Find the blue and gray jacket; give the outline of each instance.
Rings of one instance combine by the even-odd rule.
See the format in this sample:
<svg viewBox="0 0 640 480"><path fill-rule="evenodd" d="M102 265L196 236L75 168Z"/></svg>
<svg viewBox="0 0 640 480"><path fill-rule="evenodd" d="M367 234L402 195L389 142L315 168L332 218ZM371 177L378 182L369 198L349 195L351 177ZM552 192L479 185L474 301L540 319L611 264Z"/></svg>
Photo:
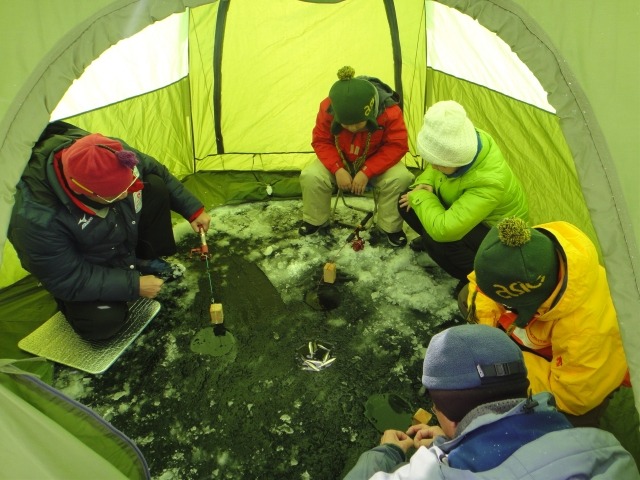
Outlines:
<svg viewBox="0 0 640 480"><path fill-rule="evenodd" d="M346 475L345 480L372 479L378 480L449 479L453 480L494 479L562 480L572 478L639 480L640 475L632 457L610 433L594 428L573 428L562 414L555 410L553 397L548 393L540 393L529 400L521 399L502 401L481 405L467 414L458 425L454 439L439 436L430 448L420 447L407 463L401 450L394 445L384 444L362 454L354 468Z"/></svg>

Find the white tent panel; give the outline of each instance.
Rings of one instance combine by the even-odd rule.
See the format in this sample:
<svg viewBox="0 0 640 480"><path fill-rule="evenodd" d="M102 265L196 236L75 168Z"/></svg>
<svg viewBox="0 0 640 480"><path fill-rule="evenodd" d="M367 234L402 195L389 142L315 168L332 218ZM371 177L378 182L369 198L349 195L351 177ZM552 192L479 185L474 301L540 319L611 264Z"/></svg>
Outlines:
<svg viewBox="0 0 640 480"><path fill-rule="evenodd" d="M555 113L555 109L547 102L547 94L536 77L503 40L470 17L454 9L432 1L427 1L427 54L428 64L434 69L471 82L481 85L549 112Z"/></svg>
<svg viewBox="0 0 640 480"><path fill-rule="evenodd" d="M188 75L188 14L184 12L154 23L133 36L119 42L108 49L90 64L79 78L75 80L51 115L51 121L66 118L162 88Z"/></svg>

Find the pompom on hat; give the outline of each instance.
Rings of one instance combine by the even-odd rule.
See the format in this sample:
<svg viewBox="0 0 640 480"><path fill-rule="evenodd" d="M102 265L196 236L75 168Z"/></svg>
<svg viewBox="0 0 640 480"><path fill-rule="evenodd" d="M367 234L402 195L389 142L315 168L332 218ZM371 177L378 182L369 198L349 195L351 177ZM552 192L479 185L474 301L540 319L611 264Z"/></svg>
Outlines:
<svg viewBox="0 0 640 480"><path fill-rule="evenodd" d="M138 179L132 184L134 177L134 169L139 161L134 152L123 150L122 143L99 134L95 133L81 138L62 151L61 160L64 176L70 189L77 194L83 194L92 193L104 197L111 197L119 195L127 191L139 191L142 187L142 182Z"/></svg>
<svg viewBox="0 0 640 480"><path fill-rule="evenodd" d="M521 398L526 396L529 385L526 368L521 350L504 332L497 328L478 324L468 324L451 327L433 336L427 348L423 365L422 383L438 408L451 420L459 422L468 412L481 404L508 398Z"/></svg>
<svg viewBox="0 0 640 480"><path fill-rule="evenodd" d="M504 219L491 229L481 244L475 257L474 264L477 285L484 294L496 302L508 306L518 314L514 323L517 327L524 328L531 321L537 310L552 294L558 284L559 262L554 242L538 230L528 227L523 220L515 217Z"/></svg>
<svg viewBox="0 0 640 480"><path fill-rule="evenodd" d="M344 66L338 72L338 81L334 83L330 90L329 95L331 102L331 109L336 122L343 125L353 125L366 121L377 129L378 95L376 87L370 82L362 78L354 78L355 71L352 67Z"/></svg>
<svg viewBox="0 0 640 480"><path fill-rule="evenodd" d="M478 140L475 128L461 105L454 101L442 101L436 103L428 109L424 117L423 125L417 136L417 149L421 157L428 163L446 167L462 167L472 162L478 150Z"/></svg>

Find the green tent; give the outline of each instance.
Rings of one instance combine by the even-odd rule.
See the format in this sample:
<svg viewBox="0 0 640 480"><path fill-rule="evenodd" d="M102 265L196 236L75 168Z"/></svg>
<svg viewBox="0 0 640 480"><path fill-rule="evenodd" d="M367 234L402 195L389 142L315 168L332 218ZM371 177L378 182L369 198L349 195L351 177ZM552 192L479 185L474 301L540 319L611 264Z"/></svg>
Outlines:
<svg viewBox="0 0 640 480"><path fill-rule="evenodd" d="M26 360L11 362L0 360L0 423L4 436L0 456L3 478L12 479L60 478L73 479L89 477L108 480L117 479L142 479L151 477L145 460L137 446L121 432L89 409L69 398L40 380L34 375L23 371L20 367L30 364L30 370L41 370L44 359L35 358Z"/></svg>
<svg viewBox="0 0 640 480"><path fill-rule="evenodd" d="M298 171L313 158L309 136L318 106L342 65L352 65L357 73L383 78L401 94L405 118L410 134L410 151L405 160L408 166L421 167L414 142L426 108L438 100L453 99L463 104L476 125L492 133L525 185L532 209L533 223L564 219L578 225L596 242L608 274L634 386L636 408L640 410L640 248L640 214L633 212L640 201L638 190L640 138L640 64L640 4L635 0L604 2L593 0L307 0L144 0L49 0L24 0L0 5L3 75L0 84L0 286L9 292L25 275L6 236L15 188L36 139L51 119L64 119L85 129L119 137L162 161L212 207L215 200L207 196L206 175L218 171L251 171L254 183L230 186L226 196L260 198L290 193L274 188L273 172ZM10 340L20 333L0 322L1 334Z"/></svg>

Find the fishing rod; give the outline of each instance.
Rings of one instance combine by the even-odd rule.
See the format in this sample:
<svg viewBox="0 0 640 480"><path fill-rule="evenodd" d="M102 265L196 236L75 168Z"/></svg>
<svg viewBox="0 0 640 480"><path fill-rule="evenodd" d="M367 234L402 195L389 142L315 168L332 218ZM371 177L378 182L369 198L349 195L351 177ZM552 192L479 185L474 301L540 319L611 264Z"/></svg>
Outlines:
<svg viewBox="0 0 640 480"><path fill-rule="evenodd" d="M358 224L346 239L345 243L340 248L332 258L325 264L323 274L321 281L328 283L334 283L337 275L336 268L336 259L346 245L351 244L353 251L359 251L363 249L365 245L365 240L360 237L360 232L366 228L366 225L373 216L373 212L369 211L363 219Z"/></svg>
<svg viewBox="0 0 640 480"><path fill-rule="evenodd" d="M222 304L215 301L212 281L209 264L209 260L211 256L206 240L206 234L204 229L201 225L199 228L200 247L192 249L190 253L198 253L201 261L205 261L205 269L208 279L210 294L210 305L209 312L210 320L213 326L215 336L221 336L226 334L226 328L224 325L224 317Z"/></svg>

